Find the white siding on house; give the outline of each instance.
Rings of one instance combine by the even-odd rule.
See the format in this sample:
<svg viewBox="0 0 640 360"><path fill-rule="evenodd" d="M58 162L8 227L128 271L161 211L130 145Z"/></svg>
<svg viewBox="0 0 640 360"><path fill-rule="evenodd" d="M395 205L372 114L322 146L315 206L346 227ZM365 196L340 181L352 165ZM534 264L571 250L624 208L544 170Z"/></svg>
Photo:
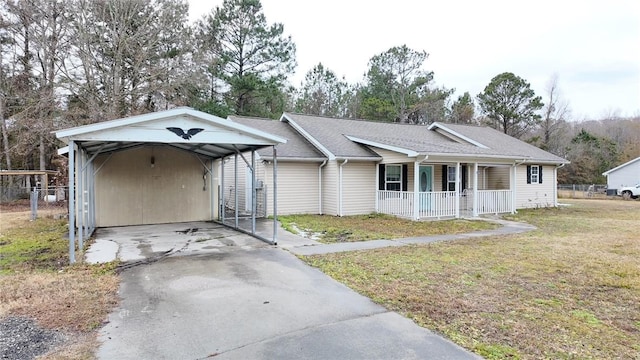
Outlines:
<svg viewBox="0 0 640 360"><path fill-rule="evenodd" d="M231 156L227 157L227 162L225 163L224 176L224 199L226 206L230 209L235 209L235 165L235 156ZM245 194L245 188L247 181L246 177L247 165L239 154L237 158L238 164L237 176L238 202L238 208L241 212L245 210L245 203L246 199ZM251 153L245 153L244 155L247 160L250 161Z"/></svg>
<svg viewBox="0 0 640 360"><path fill-rule="evenodd" d="M166 223L208 220L212 219L211 208L211 181L209 173L203 178L205 170L195 155L166 146L146 146L115 153L111 155L101 155L96 158L95 168L100 169L95 179L96 207L96 223L97 227ZM150 161L153 157L153 167Z"/></svg>
<svg viewBox="0 0 640 360"><path fill-rule="evenodd" d="M323 167L322 172L322 208L323 214L338 216L338 162L335 160L331 160Z"/></svg>
<svg viewBox="0 0 640 360"><path fill-rule="evenodd" d="M405 154L400 153L379 148L375 147L370 148L380 155L383 159L381 163L387 164L404 163L411 162L415 159L409 157Z"/></svg>
<svg viewBox="0 0 640 360"><path fill-rule="evenodd" d="M371 213L375 211L376 183L376 162L348 162L343 168L343 180L342 189L343 199L342 203L343 209L343 215L355 215Z"/></svg>
<svg viewBox="0 0 640 360"><path fill-rule="evenodd" d="M521 165L517 167L516 186L516 209L526 208L549 207L555 206L556 203L555 198L556 184L554 178L554 166L543 166L542 184L527 184L527 165Z"/></svg>
<svg viewBox="0 0 640 360"><path fill-rule="evenodd" d="M278 164L277 182L278 180L277 199L278 215L301 214L319 214L319 174L318 170L320 163L290 162L279 161ZM264 180L267 190L267 215L273 215L273 182L272 173L273 167L270 165L264 165Z"/></svg>
<svg viewBox="0 0 640 360"><path fill-rule="evenodd" d="M619 189L623 187L632 186L640 183L640 160L631 163L612 172L607 175L607 187L610 189Z"/></svg>
<svg viewBox="0 0 640 360"><path fill-rule="evenodd" d="M506 167L490 167L486 169L486 174L487 190L498 190L509 189L510 185L510 175L511 167L504 166ZM526 166L525 168L525 184L526 182ZM546 174L543 169L543 175L547 175ZM543 184L546 179L543 178ZM549 180L552 181L551 177Z"/></svg>

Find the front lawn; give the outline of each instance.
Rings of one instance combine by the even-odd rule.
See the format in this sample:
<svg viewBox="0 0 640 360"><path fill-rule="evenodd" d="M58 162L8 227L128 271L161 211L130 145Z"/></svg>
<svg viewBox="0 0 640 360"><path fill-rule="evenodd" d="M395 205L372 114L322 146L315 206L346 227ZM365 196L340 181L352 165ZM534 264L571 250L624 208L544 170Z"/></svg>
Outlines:
<svg viewBox="0 0 640 360"><path fill-rule="evenodd" d="M297 233L296 228L308 234L317 234L318 241L326 243L347 242L384 239L393 239L434 235L464 233L495 228L499 225L482 221L466 220L420 221L412 221L382 214L368 214L370 215L348 216L340 217L324 215L299 215L279 216L278 219L284 228L293 233Z"/></svg>
<svg viewBox="0 0 640 360"><path fill-rule="evenodd" d="M47 359L91 359L97 346L96 331L104 322L108 314L117 304L118 276L112 271L113 264L98 266L78 265L68 266L68 240L64 237L67 230L66 221L43 218L29 222L29 212L13 212L1 211L0 216L0 308L0 324L15 323L19 318L20 326L25 326L33 320L39 327L63 334L66 340L42 358ZM17 349L7 348L0 348L0 354L11 354ZM46 344L33 344L27 341L24 346L41 346L46 349ZM32 343L43 339L33 338ZM12 346L9 342L2 345Z"/></svg>
<svg viewBox="0 0 640 360"><path fill-rule="evenodd" d="M421 325L441 333L462 346L490 359L515 358L529 359L550 358L638 358L640 354L640 237L637 232L640 225L640 203L605 200L565 200L572 205L555 209L526 210L508 218L534 224L539 230L521 234L436 243L419 246L408 246L303 257L307 262L377 302L412 319Z"/></svg>

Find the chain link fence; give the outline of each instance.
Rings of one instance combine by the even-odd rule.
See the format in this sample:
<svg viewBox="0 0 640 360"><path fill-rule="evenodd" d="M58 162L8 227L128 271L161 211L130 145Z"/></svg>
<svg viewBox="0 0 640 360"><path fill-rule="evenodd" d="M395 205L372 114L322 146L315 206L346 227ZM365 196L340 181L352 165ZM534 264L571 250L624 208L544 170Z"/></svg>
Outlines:
<svg viewBox="0 0 640 360"><path fill-rule="evenodd" d="M616 195L615 192L613 193L607 191L607 185L597 184L559 184L558 187L558 198L571 198L575 199L588 198L602 198L602 199Z"/></svg>

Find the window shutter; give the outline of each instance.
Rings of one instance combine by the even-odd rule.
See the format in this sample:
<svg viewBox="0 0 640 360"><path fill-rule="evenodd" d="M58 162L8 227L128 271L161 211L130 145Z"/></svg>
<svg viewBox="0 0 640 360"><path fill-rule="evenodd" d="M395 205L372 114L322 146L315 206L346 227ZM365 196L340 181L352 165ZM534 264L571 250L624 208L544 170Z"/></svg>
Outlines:
<svg viewBox="0 0 640 360"><path fill-rule="evenodd" d="M527 184L531 184L531 166L529 165L527 165Z"/></svg>
<svg viewBox="0 0 640 360"><path fill-rule="evenodd" d="M407 191L408 179L408 166L405 164L403 164L402 167L402 191Z"/></svg>
<svg viewBox="0 0 640 360"><path fill-rule="evenodd" d="M460 192L463 192L467 187L468 169L467 165L461 165L461 170L462 168L461 175L461 187Z"/></svg>
<svg viewBox="0 0 640 360"><path fill-rule="evenodd" d="M448 167L447 165L442 165L442 191L448 191L447 186Z"/></svg>
<svg viewBox="0 0 640 360"><path fill-rule="evenodd" d="M541 165L537 168L539 169L538 172L539 172L538 175L539 183L542 184L542 172L543 166Z"/></svg>
<svg viewBox="0 0 640 360"><path fill-rule="evenodd" d="M386 190L385 185L386 179L385 168L386 170L385 164L379 164L379 175L378 173L379 179L378 178L379 186L379 190Z"/></svg>

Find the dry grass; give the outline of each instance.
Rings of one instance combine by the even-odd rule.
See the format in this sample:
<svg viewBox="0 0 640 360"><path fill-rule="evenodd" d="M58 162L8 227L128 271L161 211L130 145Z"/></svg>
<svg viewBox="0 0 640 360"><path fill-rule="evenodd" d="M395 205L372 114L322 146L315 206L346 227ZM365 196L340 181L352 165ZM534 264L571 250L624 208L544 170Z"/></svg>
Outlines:
<svg viewBox="0 0 640 360"><path fill-rule="evenodd" d="M487 358L520 358L524 359L557 358L640 358L640 217L640 202L630 202L603 200L570 200L568 207L522 211L514 219L533 223L540 229L526 234L437 243L423 246L405 247L307 257L307 261L337 279L391 309L402 313L424 326L444 334L457 343Z"/></svg>
<svg viewBox="0 0 640 360"><path fill-rule="evenodd" d="M58 329L68 334L70 341L46 356L47 359L91 359L97 344L95 330L102 325L108 314L117 304L118 277L113 273L111 264L101 266L67 265L68 241L63 237L67 227L64 221L42 218L35 221L29 221L29 212L5 212L1 214L3 227L0 231L0 318L10 315L21 315L35 319L41 326L52 329Z"/></svg>
<svg viewBox="0 0 640 360"><path fill-rule="evenodd" d="M464 220L428 221L412 221L382 214L368 214L370 215L349 216L341 217L321 215L298 215L282 216L278 218L285 229L295 233L292 225L306 232L320 234L319 241L326 243L364 241L364 240L393 239L434 235L463 233L496 228L495 224L479 221Z"/></svg>

